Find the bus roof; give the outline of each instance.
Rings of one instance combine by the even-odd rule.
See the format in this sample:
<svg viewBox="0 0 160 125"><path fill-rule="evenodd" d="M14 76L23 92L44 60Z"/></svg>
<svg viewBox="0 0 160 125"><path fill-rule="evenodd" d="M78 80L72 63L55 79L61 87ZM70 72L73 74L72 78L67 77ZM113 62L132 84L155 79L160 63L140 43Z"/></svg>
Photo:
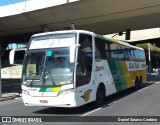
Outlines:
<svg viewBox="0 0 160 125"><path fill-rule="evenodd" d="M58 31L48 32L35 34L30 37L33 37L47 35L55 34L68 33L83 33L93 35L101 39L105 40L109 42L113 42L127 46L133 48L143 50L145 49L141 48L131 45L125 41L120 40L116 39L112 39L107 37L105 37L102 35L96 34L96 33L84 30L61 30L63 31Z"/></svg>
<svg viewBox="0 0 160 125"><path fill-rule="evenodd" d="M92 34L96 34L94 33L89 31L83 30L61 30L63 31L58 31L48 32L40 33L32 35L31 37L33 37L45 35L55 34L68 33L81 33Z"/></svg>

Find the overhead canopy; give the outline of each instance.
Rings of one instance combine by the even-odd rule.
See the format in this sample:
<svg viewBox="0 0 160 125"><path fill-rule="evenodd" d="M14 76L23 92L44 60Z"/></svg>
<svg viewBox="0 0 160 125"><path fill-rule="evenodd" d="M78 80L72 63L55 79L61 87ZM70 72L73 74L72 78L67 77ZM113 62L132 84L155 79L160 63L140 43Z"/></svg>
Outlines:
<svg viewBox="0 0 160 125"><path fill-rule="evenodd" d="M125 28L130 28L133 30L143 29L150 28L159 27L160 17L160 0L81 0L75 2L41 9L29 11L25 10L20 13L9 16L4 16L0 18L0 26L1 24L0 33L0 38L11 35L28 33L35 32L42 32L45 30L43 29L58 30L69 29L70 23L74 23L77 29L89 30L98 33L102 34L106 34L118 32L127 29ZM12 5L15 6L17 5Z"/></svg>
<svg viewBox="0 0 160 125"><path fill-rule="evenodd" d="M141 44L135 45L142 48L148 51L149 48L151 52L160 53L160 48L155 46L156 45L149 44L151 43L143 43L145 44Z"/></svg>

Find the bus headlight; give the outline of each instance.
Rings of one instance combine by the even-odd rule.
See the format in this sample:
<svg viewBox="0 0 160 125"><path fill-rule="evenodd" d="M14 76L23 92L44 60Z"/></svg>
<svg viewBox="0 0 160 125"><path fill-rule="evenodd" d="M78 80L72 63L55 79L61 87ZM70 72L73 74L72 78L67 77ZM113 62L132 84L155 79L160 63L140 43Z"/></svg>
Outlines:
<svg viewBox="0 0 160 125"><path fill-rule="evenodd" d="M59 93L59 95L64 95L69 94L75 91L73 90L75 89L69 89L67 90L61 90Z"/></svg>
<svg viewBox="0 0 160 125"><path fill-rule="evenodd" d="M22 93L26 95L30 95L28 91L26 90L22 90Z"/></svg>

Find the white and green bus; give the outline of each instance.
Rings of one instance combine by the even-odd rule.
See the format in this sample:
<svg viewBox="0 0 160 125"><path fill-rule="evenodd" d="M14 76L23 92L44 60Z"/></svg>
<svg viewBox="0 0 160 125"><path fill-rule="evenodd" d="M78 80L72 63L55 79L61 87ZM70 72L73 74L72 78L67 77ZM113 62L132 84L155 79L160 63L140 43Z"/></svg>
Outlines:
<svg viewBox="0 0 160 125"><path fill-rule="evenodd" d="M50 32L33 35L30 40L29 44L24 57L24 61L22 75L22 95L23 101L26 106L40 106L63 107L76 107L95 101L99 104L103 103L105 97L107 96L121 91L135 86L139 88L144 81L146 81L146 66L145 53L143 49L139 48L117 40L113 40L94 33L92 32L80 30L71 30L67 31L62 31Z"/></svg>

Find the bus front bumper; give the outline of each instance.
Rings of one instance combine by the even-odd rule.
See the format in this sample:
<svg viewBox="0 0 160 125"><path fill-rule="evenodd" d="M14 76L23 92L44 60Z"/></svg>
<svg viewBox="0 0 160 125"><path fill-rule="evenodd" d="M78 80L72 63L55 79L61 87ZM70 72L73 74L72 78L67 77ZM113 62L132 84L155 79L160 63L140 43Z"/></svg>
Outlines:
<svg viewBox="0 0 160 125"><path fill-rule="evenodd" d="M44 96L46 97L41 96L39 97L33 96L22 94L22 98L25 106L42 106L57 107L77 107L78 105L76 104L75 93L71 93L66 95L60 95L55 97L49 96L51 97Z"/></svg>

